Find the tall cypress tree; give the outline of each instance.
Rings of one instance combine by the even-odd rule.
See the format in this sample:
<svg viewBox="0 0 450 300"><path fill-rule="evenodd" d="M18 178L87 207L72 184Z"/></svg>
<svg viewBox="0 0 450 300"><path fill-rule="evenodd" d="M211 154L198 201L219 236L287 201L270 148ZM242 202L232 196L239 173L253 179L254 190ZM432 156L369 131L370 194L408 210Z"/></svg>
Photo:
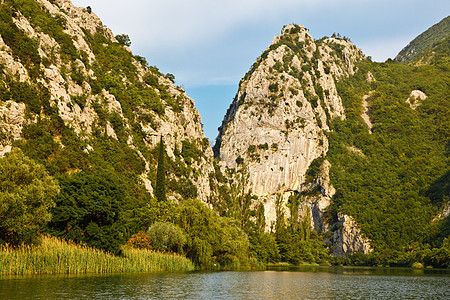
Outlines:
<svg viewBox="0 0 450 300"><path fill-rule="evenodd" d="M163 138L161 134L161 137L159 145L159 151L158 160L157 173L156 184L155 195L158 201L167 201L166 195L165 176L165 169L164 158L165 154Z"/></svg>

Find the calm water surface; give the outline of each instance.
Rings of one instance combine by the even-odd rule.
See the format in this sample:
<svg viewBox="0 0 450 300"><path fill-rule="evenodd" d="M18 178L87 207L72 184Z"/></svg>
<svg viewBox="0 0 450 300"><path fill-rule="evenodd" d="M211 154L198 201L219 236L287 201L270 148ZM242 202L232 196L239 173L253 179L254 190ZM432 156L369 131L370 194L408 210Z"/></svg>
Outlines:
<svg viewBox="0 0 450 300"><path fill-rule="evenodd" d="M197 299L450 299L450 270L379 269L359 268L317 267L315 268L291 268L266 271L232 272L195 272L98 275L60 275L0 277L0 299L157 299L166 298Z"/></svg>

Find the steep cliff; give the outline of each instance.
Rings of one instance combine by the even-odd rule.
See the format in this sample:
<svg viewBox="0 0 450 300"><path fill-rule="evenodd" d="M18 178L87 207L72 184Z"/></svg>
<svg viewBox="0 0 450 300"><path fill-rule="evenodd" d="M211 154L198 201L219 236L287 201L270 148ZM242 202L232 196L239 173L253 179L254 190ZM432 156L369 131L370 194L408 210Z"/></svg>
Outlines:
<svg viewBox="0 0 450 300"><path fill-rule="evenodd" d="M14 147L20 147L31 157L43 163L55 174L69 174L83 170L102 169L112 169L119 174L124 175L152 193L155 184L156 160L155 146L163 135L169 162L168 181L169 195L176 199L195 197L206 200L210 193L208 174L214 170L212 166L213 153L202 131L200 116L193 102L182 89L174 85L172 74L162 75L156 67L149 66L144 58L132 55L126 36L116 37L90 9L76 7L68 0L7 1L0 1L0 156L9 151Z"/></svg>
<svg viewBox="0 0 450 300"><path fill-rule="evenodd" d="M311 214L311 223L317 231L323 231L327 228L322 219L324 211L334 193L334 189L329 183L329 163L323 160L329 148L327 134L330 122L336 118L345 119L345 112L341 98L337 93L336 82L354 74L357 70L355 63L364 58L362 52L347 39L334 37L314 41L307 29L298 25L288 25L283 28L281 35L276 36L271 44L241 81L235 98L224 118L215 145L215 154L231 168L239 167L244 164L249 174L249 188L264 203L267 228L276 221L276 198L280 196L285 204L293 193L301 193L301 215Z"/></svg>

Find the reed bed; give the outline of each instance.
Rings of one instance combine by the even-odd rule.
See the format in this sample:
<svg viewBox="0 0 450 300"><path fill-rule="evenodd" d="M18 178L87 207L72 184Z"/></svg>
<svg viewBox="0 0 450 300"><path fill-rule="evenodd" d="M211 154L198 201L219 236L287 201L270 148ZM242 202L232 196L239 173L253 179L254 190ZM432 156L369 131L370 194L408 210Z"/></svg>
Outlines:
<svg viewBox="0 0 450 300"><path fill-rule="evenodd" d="M123 256L120 257L111 255L100 250L95 249L60 240L54 237L44 236L42 239L42 244L38 246L22 246L17 248L13 248L6 245L0 248L0 275L7 275L38 274L66 274L89 273L109 273L132 272L178 271L193 270L194 266L191 261L184 257L176 254L162 253L149 250L143 250L130 248L124 250Z"/></svg>

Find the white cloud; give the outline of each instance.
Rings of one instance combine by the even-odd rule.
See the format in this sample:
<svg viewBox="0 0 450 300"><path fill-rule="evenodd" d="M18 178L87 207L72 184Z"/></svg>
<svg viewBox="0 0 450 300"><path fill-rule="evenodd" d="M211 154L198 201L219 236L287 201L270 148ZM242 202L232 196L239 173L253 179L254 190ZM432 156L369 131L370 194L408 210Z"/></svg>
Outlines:
<svg viewBox="0 0 450 300"><path fill-rule="evenodd" d="M371 55L375 60L384 60L389 57L394 57L400 49L419 33L440 20L437 16L443 11L449 11L450 7L444 0L430 0L426 2L421 0L314 0L157 0L73 0L74 4L80 6L91 6L93 10L115 34L124 33L129 34L134 52L147 58L150 64L157 65L164 72L174 73L183 85L195 85L225 83L237 83L251 65L256 57L268 46L274 35L279 33L283 24L300 23L311 29L311 33L316 38L338 32L351 38L367 55Z"/></svg>
<svg viewBox="0 0 450 300"><path fill-rule="evenodd" d="M270 22L286 14L296 14L301 15L308 11L312 13L317 7L350 6L361 1L351 0L341 1L336 6L336 1L328 0L317 1L301 0L219 0L167 0L163 1L159 0L150 1L138 0L127 1L109 0L74 0L75 5L85 6L90 5L96 13L100 15L107 25L116 31L133 33L134 39L140 42L145 40L149 44L148 47L153 49L182 46L186 46L205 43L215 39L219 39L223 35L248 24Z"/></svg>

